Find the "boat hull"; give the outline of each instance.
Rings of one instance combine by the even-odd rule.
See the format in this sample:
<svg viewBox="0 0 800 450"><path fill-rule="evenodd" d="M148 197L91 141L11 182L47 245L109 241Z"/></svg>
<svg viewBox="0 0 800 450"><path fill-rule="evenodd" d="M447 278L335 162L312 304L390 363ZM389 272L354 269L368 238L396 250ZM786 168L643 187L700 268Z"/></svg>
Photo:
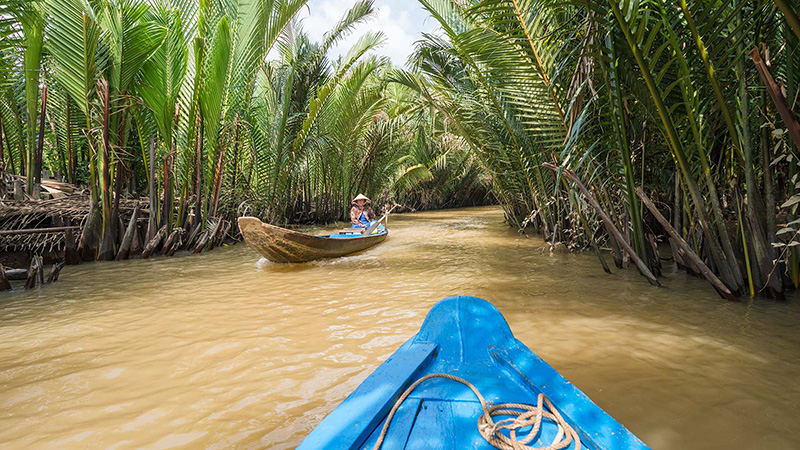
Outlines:
<svg viewBox="0 0 800 450"><path fill-rule="evenodd" d="M268 260L281 263L300 263L319 259L340 257L367 249L384 241L389 233L385 229L382 233L365 236L338 235L315 236L267 224L254 217L239 217L238 222L240 231L248 245Z"/></svg>
<svg viewBox="0 0 800 450"><path fill-rule="evenodd" d="M591 401L588 397L514 337L500 312L488 302L472 297L450 297L439 302L428 314L418 334L404 344L311 432L297 449L302 450L342 450L373 449L389 412L397 400L409 385L426 375L441 373L458 376L474 384L489 403L523 403L536 405L539 392L545 394L581 439L581 448L616 450L641 450L649 448L622 425ZM462 384L447 379L433 378L419 385L397 409L381 449L459 449L496 450L480 435L477 424L482 408L473 392ZM558 431L554 422L543 421L539 436L527 445L531 447L550 446ZM567 448L576 448L574 440Z"/></svg>

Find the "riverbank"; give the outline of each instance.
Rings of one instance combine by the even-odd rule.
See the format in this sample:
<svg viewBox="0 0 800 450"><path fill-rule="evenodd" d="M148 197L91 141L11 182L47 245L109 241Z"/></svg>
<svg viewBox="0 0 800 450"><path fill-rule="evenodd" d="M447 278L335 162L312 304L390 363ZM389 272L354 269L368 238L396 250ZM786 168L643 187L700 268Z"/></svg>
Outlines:
<svg viewBox="0 0 800 450"><path fill-rule="evenodd" d="M102 251L100 222L96 212L92 210L89 194L76 192L44 200L0 200L0 292L23 286L28 289L57 280L62 266L105 260L147 259L154 256L170 257L180 253L200 253L227 244L241 242L241 235L235 222L221 218L212 218L201 226L194 221L194 216L182 201L175 201L172 210L178 212L177 217L162 211L151 216L152 205L148 198L129 199L120 197L114 208L117 225L110 238L109 251ZM397 210L415 212L414 208L401 207ZM7 282L24 281L13 286ZM171 223L166 221L163 217L170 217ZM294 224L287 227L294 228L301 226Z"/></svg>
<svg viewBox="0 0 800 450"><path fill-rule="evenodd" d="M243 244L218 249L200 258L165 258L65 267L60 282L44 290L14 291L0 303L0 406L7 413L0 417L0 441L11 447L105 448L122 442L131 447L164 448L170 446L293 449L310 430L406 339L416 333L430 307L444 296L467 293L488 299L503 312L516 336L654 449L798 448L800 443L794 430L800 415L800 364L798 360L800 309L794 296L786 304L757 299L749 303L724 302L702 281L664 264L663 288L650 287L633 268L605 274L590 252L551 254L542 240L522 237L504 223L500 208L473 208L392 216L388 241L364 253L335 260L293 265L269 264ZM321 234L322 226L304 230Z"/></svg>
<svg viewBox="0 0 800 450"><path fill-rule="evenodd" d="M195 224L192 216L177 204L175 210L183 211L175 222L169 214L162 214L160 220L150 212L150 203L147 198L133 199L121 198L116 202L111 220L113 232L108 234L109 242L102 242L102 221L97 210L93 208L87 194L76 193L45 200L0 200L0 291L11 289L5 279L20 280L20 270L26 270L25 289L57 280L60 267L101 260L126 260L132 258L146 259L156 255L171 256L180 251L196 253L212 249L236 238L230 234L232 222L221 218L214 218L203 224ZM45 265L53 265L47 282L44 277Z"/></svg>

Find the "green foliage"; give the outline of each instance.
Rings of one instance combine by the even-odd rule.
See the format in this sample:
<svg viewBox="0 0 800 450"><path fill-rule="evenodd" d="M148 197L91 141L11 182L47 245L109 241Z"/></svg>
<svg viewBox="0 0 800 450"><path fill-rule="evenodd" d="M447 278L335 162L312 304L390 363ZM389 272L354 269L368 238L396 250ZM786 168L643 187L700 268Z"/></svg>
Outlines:
<svg viewBox="0 0 800 450"><path fill-rule="evenodd" d="M89 184L94 204L102 212L103 256L118 238L113 224L115 213L114 190L142 196L152 192L151 210L157 226L183 224L187 229L247 212L276 223L345 220L351 198L361 191L383 203L402 201L415 208L468 205L489 200L488 182L463 140L442 128L443 122L436 117L416 114L411 92L386 80L392 68L387 60L369 54L386 39L379 33L365 33L339 60L328 59L329 50L375 13L372 0L357 1L320 43L313 43L293 19L307 0L43 0L34 2L10 2L0 14L0 30L6 38L0 43L0 117L16 174L30 165L35 143L40 81L49 87L44 153L44 166L72 182ZM415 137L419 131L433 135Z"/></svg>
<svg viewBox="0 0 800 450"><path fill-rule="evenodd" d="M661 226L646 221L635 188L646 187L662 204L672 206L673 223L733 292L742 292L746 277L771 295L781 297L781 275L773 269L774 260L781 264L796 286L800 281L799 258L777 258L766 243L775 241L776 210L796 189L781 189L787 176L797 174L796 161L771 166L775 137L767 131L781 127L775 108L768 100L749 54L753 47L770 50L772 74L786 87L785 97L796 98L800 56L793 26L797 16L782 2L682 0L673 4L651 0L567 2L552 0L420 0L440 25L444 35L429 35L419 42L411 72L393 75L393 79L416 92L420 108L429 107L443 114L453 133L466 144L491 179L494 192L514 223L538 227L548 239L574 240L597 235L598 219L581 211L570 184L541 167L544 162L575 171L591 189L601 205L630 239L637 253L655 271L660 264L645 235ZM733 205L746 205L746 223L740 224ZM747 231L739 242L729 230L736 224ZM743 263L749 253L753 265Z"/></svg>

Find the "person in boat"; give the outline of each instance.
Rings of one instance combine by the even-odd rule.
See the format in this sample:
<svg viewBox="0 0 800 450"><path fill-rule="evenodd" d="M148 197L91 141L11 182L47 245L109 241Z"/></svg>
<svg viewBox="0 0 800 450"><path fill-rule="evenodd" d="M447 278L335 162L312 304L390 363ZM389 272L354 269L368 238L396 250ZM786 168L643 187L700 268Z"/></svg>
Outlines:
<svg viewBox="0 0 800 450"><path fill-rule="evenodd" d="M351 228L368 228L376 219L375 213L369 205L371 202L369 198L362 194L358 194L353 200L350 212L351 224L352 222ZM379 231L383 229L383 225L379 225L375 231Z"/></svg>

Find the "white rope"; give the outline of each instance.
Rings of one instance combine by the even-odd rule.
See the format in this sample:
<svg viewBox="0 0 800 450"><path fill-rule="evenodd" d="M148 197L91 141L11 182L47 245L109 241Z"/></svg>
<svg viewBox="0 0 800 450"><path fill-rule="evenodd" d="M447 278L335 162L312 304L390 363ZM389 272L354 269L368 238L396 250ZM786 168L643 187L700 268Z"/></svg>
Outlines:
<svg viewBox="0 0 800 450"><path fill-rule="evenodd" d="M461 383L470 388L479 400L483 413L479 418L477 426L482 437L490 444L500 450L557 450L565 448L575 441L575 450L581 450L580 439L575 431L563 418L547 397L542 392L538 396L536 406L522 403L504 403L488 407L484 398L474 385L461 378L446 374L431 374L421 378L408 387L397 401L389 413L373 450L379 450L385 438L392 420L396 412L409 395L422 383L433 378L443 378ZM543 447L533 447L526 445L538 436L543 418L554 422L558 427L557 435L550 445ZM526 427L533 427L521 440L517 435L516 430ZM493 416L512 416L495 422ZM508 429L508 435L500 432Z"/></svg>

